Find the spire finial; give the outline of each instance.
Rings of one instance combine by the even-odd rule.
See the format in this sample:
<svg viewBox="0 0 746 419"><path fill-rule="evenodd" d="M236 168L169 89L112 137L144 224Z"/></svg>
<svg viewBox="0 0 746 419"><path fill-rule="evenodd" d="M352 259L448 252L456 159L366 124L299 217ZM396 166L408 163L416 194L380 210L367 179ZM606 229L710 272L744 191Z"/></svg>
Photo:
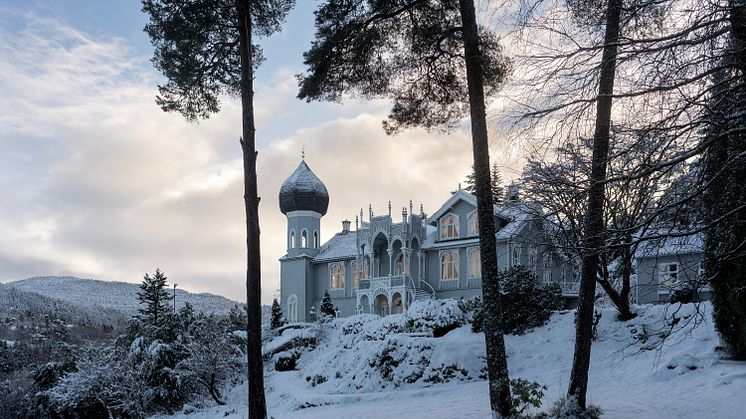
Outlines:
<svg viewBox="0 0 746 419"><path fill-rule="evenodd" d="M421 218L424 218L424 208L422 202L420 205L420 214Z"/></svg>
<svg viewBox="0 0 746 419"><path fill-rule="evenodd" d="M411 198L409 201L409 214L414 215L413 208L413 204Z"/></svg>
<svg viewBox="0 0 746 419"><path fill-rule="evenodd" d="M373 217L373 213L372 206L373 205L369 204L369 213L370 219L371 221Z"/></svg>
<svg viewBox="0 0 746 419"><path fill-rule="evenodd" d="M388 214L390 218L391 215L391 202L389 199L388 204Z"/></svg>
<svg viewBox="0 0 746 419"><path fill-rule="evenodd" d="M305 158L305 150L304 152L305 147L303 144L301 152L302 159L304 162Z"/></svg>

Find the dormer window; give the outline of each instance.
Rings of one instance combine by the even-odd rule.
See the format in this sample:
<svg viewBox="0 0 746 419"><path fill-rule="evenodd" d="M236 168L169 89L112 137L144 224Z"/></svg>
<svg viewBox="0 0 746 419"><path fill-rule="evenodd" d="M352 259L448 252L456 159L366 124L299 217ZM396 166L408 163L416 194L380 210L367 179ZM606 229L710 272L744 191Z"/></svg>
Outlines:
<svg viewBox="0 0 746 419"><path fill-rule="evenodd" d="M447 239L454 239L459 237L459 219L457 215L450 213L440 219L440 239L444 240Z"/></svg>
<svg viewBox="0 0 746 419"><path fill-rule="evenodd" d="M478 215L476 210L469 215L468 220L468 235L471 236L478 236L479 234L479 230Z"/></svg>

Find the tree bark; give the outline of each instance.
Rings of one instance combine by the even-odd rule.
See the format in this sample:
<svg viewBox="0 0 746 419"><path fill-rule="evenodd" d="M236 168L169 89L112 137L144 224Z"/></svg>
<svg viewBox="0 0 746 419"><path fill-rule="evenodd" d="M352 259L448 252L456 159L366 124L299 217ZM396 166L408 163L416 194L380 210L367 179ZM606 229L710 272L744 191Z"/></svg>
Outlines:
<svg viewBox="0 0 746 419"><path fill-rule="evenodd" d="M585 233L584 254L581 273L581 280L577 313L575 347L570 382L568 389L568 399L574 399L580 409L586 410L586 396L588 385L588 374L590 363L596 277L600 251L604 243L604 213L605 185L609 145L612 101L616 66L617 47L620 31L621 0L609 0L599 83L592 160L588 206L586 213L587 224Z"/></svg>
<svg viewBox="0 0 746 419"><path fill-rule="evenodd" d="M484 305L487 319L484 323L490 402L492 417L508 417L511 413L511 403L508 371L503 332L500 325L501 311L493 203L490 176L490 170L486 113L481 65L482 57L479 45L479 37L474 4L473 0L459 0L464 36L465 57L469 98L475 181L475 188L479 226L482 282Z"/></svg>
<svg viewBox="0 0 746 419"><path fill-rule="evenodd" d="M265 419L267 415L261 349L261 283L260 238L258 207L259 203L256 168L255 129L253 98L252 12L252 0L237 0L239 23L239 38L241 65L242 143L244 176L244 196L246 220L247 264L246 282L247 300L247 359L248 381L248 416L253 419Z"/></svg>

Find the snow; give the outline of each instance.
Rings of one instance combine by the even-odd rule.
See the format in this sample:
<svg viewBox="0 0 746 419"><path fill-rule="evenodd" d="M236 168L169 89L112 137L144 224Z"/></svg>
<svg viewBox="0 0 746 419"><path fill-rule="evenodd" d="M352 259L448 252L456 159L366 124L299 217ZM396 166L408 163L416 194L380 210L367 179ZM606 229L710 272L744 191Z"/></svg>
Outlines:
<svg viewBox="0 0 746 419"><path fill-rule="evenodd" d="M318 345L312 350L305 349L299 361L299 370L286 372L267 371L269 415L277 418L377 418L389 416L436 419L445 418L489 418L487 385L480 373L484 367L484 336L472 332L468 323L439 338L410 335L408 326L433 313L433 306L414 306L409 313L381 318L367 314L338 320L321 326ZM593 345L588 401L601 407L606 418L657 418L702 417L739 418L746 409L746 363L721 359L717 347L719 342L711 320L711 305L701 304L699 316L693 306L644 305L635 307L640 316L627 322L617 322L613 309L605 308L598 327L599 338ZM574 333L573 311L556 313L547 325L521 336L505 336L511 378L524 378L548 386L541 410L545 410L565 394L573 355ZM246 417L245 399L246 389L245 384L227 391L228 405L211 407L191 412L188 417ZM399 359L398 365L390 364L387 378L381 374L382 349L390 359ZM451 377L447 383L437 383L424 379L434 372L441 378ZM328 380L313 385L307 378L322 373ZM408 383L406 379L419 370L423 376ZM448 303L443 303L443 313L455 308ZM442 367L447 365L456 366L448 375ZM458 312L453 312L446 319L458 318ZM671 329L672 333L663 340L664 332Z"/></svg>
<svg viewBox="0 0 746 419"><path fill-rule="evenodd" d="M314 262L318 262L330 260L338 260L346 258L354 258L357 253L356 233L347 233L337 233L331 239L321 246L319 254L314 258Z"/></svg>

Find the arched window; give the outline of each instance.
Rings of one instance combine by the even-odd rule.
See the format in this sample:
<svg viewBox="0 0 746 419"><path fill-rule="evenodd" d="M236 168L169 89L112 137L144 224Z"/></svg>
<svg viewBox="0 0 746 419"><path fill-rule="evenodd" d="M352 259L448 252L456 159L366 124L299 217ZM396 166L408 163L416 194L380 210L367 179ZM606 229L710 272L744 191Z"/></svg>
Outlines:
<svg viewBox="0 0 746 419"><path fill-rule="evenodd" d="M440 239L451 239L459 237L459 218L454 214L450 213L441 218L440 223Z"/></svg>
<svg viewBox="0 0 746 419"><path fill-rule="evenodd" d="M291 249L295 248L296 246L296 240L295 231L291 229L288 248Z"/></svg>
<svg viewBox="0 0 746 419"><path fill-rule="evenodd" d="M403 275L405 272L404 254L400 253L396 259L395 264L395 274L396 276Z"/></svg>
<svg viewBox="0 0 746 419"><path fill-rule="evenodd" d="M356 290L359 286L359 281L363 279L368 279L368 265L367 258L361 262L353 262L352 266L353 274L353 285Z"/></svg>
<svg viewBox="0 0 746 419"><path fill-rule="evenodd" d="M457 250L447 250L441 252L440 257L440 269L441 267L440 277L441 281L452 280L458 280L459 275L458 270L459 258Z"/></svg>
<svg viewBox="0 0 746 419"><path fill-rule="evenodd" d="M297 317L298 309L298 299L297 295L293 294L288 297L286 305L287 305L287 310L288 322L293 323L298 322L298 315Z"/></svg>
<svg viewBox="0 0 746 419"><path fill-rule="evenodd" d="M314 231L313 234L313 247L314 249L318 249L319 247L319 242L318 231Z"/></svg>
<svg viewBox="0 0 746 419"><path fill-rule="evenodd" d="M301 247L303 248L307 248L308 246L308 234L307 230L303 229L301 235Z"/></svg>
<svg viewBox="0 0 746 419"><path fill-rule="evenodd" d="M481 278L481 263L480 248L473 248L468 251L469 273L469 278Z"/></svg>
<svg viewBox="0 0 746 419"><path fill-rule="evenodd" d="M478 215L476 210L469 215L468 220L468 235L471 236L475 236L479 235L479 230Z"/></svg>
<svg viewBox="0 0 746 419"><path fill-rule="evenodd" d="M344 289L345 273L344 264L345 263L341 262L330 264L330 269L331 289Z"/></svg>

